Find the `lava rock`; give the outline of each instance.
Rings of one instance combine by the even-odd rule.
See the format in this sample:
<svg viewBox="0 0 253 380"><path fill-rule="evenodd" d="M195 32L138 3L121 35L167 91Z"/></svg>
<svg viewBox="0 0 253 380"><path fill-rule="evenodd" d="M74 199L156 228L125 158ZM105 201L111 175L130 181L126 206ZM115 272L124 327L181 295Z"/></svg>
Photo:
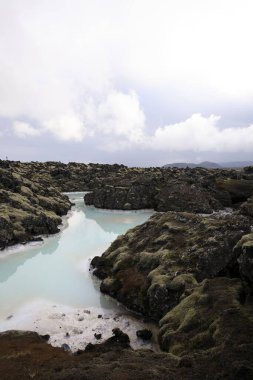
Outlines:
<svg viewBox="0 0 253 380"><path fill-rule="evenodd" d="M147 329L142 329L144 330L140 330L136 331L136 333L137 337L142 339L145 340L150 340L152 338L152 334L151 330Z"/></svg>

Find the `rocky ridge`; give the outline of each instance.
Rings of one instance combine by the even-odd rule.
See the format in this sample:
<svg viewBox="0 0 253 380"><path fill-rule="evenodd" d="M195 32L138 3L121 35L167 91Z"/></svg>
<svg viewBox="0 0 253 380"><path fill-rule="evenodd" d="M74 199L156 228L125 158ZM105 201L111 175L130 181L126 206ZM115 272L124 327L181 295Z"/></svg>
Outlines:
<svg viewBox="0 0 253 380"><path fill-rule="evenodd" d="M208 213L226 207L230 207L247 200L249 196L253 194L253 171L251 167L237 170L229 169L206 169L202 168L186 169L171 168L167 169L158 167L150 168L129 168L123 165L92 164L51 162L37 162L23 163L16 161L0 161L0 167L13 172L17 172L24 177L47 188L53 187L62 192L67 191L91 191L85 197L85 202L101 208L116 209L132 209L153 208L158 211L183 211Z"/></svg>

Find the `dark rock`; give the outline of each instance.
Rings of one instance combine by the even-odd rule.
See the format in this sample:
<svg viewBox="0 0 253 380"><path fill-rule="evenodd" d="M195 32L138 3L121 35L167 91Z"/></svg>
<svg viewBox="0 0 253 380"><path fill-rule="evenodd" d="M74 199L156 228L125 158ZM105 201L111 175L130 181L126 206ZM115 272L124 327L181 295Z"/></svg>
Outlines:
<svg viewBox="0 0 253 380"><path fill-rule="evenodd" d="M248 198L246 202L243 203L240 207L240 213L244 215L247 215L253 218L253 197L249 197L251 198Z"/></svg>
<svg viewBox="0 0 253 380"><path fill-rule="evenodd" d="M230 178L223 180L219 180L217 181L217 185L218 189L229 193L231 198L233 204L234 203L245 202L247 199L253 195L253 180L237 179L231 179Z"/></svg>
<svg viewBox="0 0 253 380"><path fill-rule="evenodd" d="M33 242L43 242L43 238L41 237L33 237Z"/></svg>
<svg viewBox="0 0 253 380"><path fill-rule="evenodd" d="M97 340L100 340L102 336L102 334L100 333L95 333L94 336Z"/></svg>
<svg viewBox="0 0 253 380"><path fill-rule="evenodd" d="M122 347L126 348L130 347L130 340L128 335L123 332L118 328L115 328L111 331L113 332L113 336L107 339L105 342L106 345L117 344L118 344Z"/></svg>
<svg viewBox="0 0 253 380"><path fill-rule="evenodd" d="M235 379L246 380L252 380L253 378L253 367L247 367L243 365L242 364L239 368L235 368Z"/></svg>
<svg viewBox="0 0 253 380"><path fill-rule="evenodd" d="M237 260L239 264L239 270L241 275L248 283L251 287L253 290L253 233L245 235L244 235L234 248L234 252L235 252L238 258Z"/></svg>
<svg viewBox="0 0 253 380"><path fill-rule="evenodd" d="M64 351L69 351L67 352L71 351L69 345L65 343L64 343L60 346L62 347Z"/></svg>
<svg viewBox="0 0 253 380"><path fill-rule="evenodd" d="M147 329L142 329L144 330L140 330L136 331L136 333L137 337L142 339L145 340L150 340L152 338L152 334L151 330Z"/></svg>
<svg viewBox="0 0 253 380"><path fill-rule="evenodd" d="M50 337L50 335L48 334L44 334L46 335L40 335L41 338L46 341L49 341Z"/></svg>
<svg viewBox="0 0 253 380"><path fill-rule="evenodd" d="M85 352L88 352L96 350L95 349L95 345L91 344L93 343L88 343L85 348Z"/></svg>

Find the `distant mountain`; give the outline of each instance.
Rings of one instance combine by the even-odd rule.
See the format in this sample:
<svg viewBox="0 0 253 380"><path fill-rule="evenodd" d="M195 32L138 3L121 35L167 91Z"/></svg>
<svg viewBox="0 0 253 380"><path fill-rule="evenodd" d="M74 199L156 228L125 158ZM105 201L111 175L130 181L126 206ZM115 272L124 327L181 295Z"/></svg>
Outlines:
<svg viewBox="0 0 253 380"><path fill-rule="evenodd" d="M163 168L170 168L174 167L181 168L187 168L185 167L194 168L198 167L209 168L239 168L247 166L251 166L253 165L253 161L243 161L229 162L217 163L206 161L197 164L193 163L182 162L180 163L172 163L164 165Z"/></svg>
<svg viewBox="0 0 253 380"><path fill-rule="evenodd" d="M170 167L185 168L187 167L192 168L200 167L207 168L221 168L221 166L219 164L207 161L196 164L194 163L181 162L183 163L174 163L168 164L163 166L163 168L172 168Z"/></svg>
<svg viewBox="0 0 253 380"><path fill-rule="evenodd" d="M220 163L221 166L227 168L238 168L242 167L251 166L253 165L253 161L237 161L233 162L230 162Z"/></svg>

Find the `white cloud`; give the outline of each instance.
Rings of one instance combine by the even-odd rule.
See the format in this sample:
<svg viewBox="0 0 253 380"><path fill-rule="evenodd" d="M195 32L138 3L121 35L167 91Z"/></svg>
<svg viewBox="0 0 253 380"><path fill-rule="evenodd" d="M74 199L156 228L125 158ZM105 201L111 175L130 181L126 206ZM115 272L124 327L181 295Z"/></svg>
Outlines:
<svg viewBox="0 0 253 380"><path fill-rule="evenodd" d="M253 95L253 79L252 75L253 53L249 48L253 31L251 19L253 4L251 0L220 0L218 5L212 0L180 0L176 1L146 0L129 1L119 0L108 0L104 2L96 0L62 0L46 1L13 0L1 3L0 30L0 51L1 55L0 70L0 116L15 118L25 115L38 121L60 117L67 108L73 111L91 95L102 95L118 81L131 82L131 88L138 85L161 87L175 85L179 91L184 91L185 86L215 88L222 93L240 97Z"/></svg>
<svg viewBox="0 0 253 380"><path fill-rule="evenodd" d="M253 94L253 51L250 47L253 30L252 16L253 10L253 0L221 0L217 2L210 0L179 0L175 1L153 0L108 0L104 3L100 0L10 0L1 2L0 27L0 118L15 120L14 131L17 136L34 136L47 133L62 141L80 141L93 138L92 143L110 151L132 147L181 152L185 149L197 151L249 151L252 143L252 127L223 129L218 127L218 119L215 115L205 118L197 114L180 123L160 127L150 136L150 121L145 118L148 113L141 95L147 91L161 94L162 99L154 99L151 112L156 116L156 107L167 105L166 94L175 92L175 102L168 105L168 121L170 107L184 108L184 104L177 104L177 94L190 93L189 98L196 97L196 104L212 105L211 95L202 99L201 94L212 94L212 88L220 103L225 99L228 105L231 99L245 104L247 99L250 105ZM37 129L20 120L34 120Z"/></svg>
<svg viewBox="0 0 253 380"><path fill-rule="evenodd" d="M141 109L137 95L133 92L126 94L115 91L111 91L105 100L98 105L97 112L97 130L105 135L111 135L125 137L127 141L135 143L142 140L145 126L145 116L143 110Z"/></svg>
<svg viewBox="0 0 253 380"><path fill-rule="evenodd" d="M43 123L43 130L46 132L51 132L54 136L60 140L65 141L74 141L79 142L83 140L88 133L88 132L84 126L81 119L75 114L70 112L70 113L63 114L56 118L48 120Z"/></svg>
<svg viewBox="0 0 253 380"><path fill-rule="evenodd" d="M37 136L42 133L49 133L54 135L58 140L65 141L73 141L80 142L89 137L99 138L103 137L103 148L110 150L116 148L109 148L115 145L114 142L117 141L117 146L122 149L133 143L135 144L143 140L145 127L145 115L141 108L137 94L132 91L128 93L122 93L111 89L101 102L96 102L93 97L90 97L79 110L79 112L68 111L59 116L43 121L38 129L34 128L27 123L18 121L14 122L14 132L18 137L33 136Z"/></svg>
<svg viewBox="0 0 253 380"><path fill-rule="evenodd" d="M156 130L154 135L146 141L146 147L149 147L155 150L166 150L174 152L194 151L197 152L210 152L210 151L223 153L224 152L238 152L242 151L251 153L253 145L253 125L242 128L229 128L221 129L217 124L221 117L212 115L206 118L199 114L194 114L189 118L182 122L161 127Z"/></svg>
<svg viewBox="0 0 253 380"><path fill-rule="evenodd" d="M13 127L15 135L21 138L30 137L35 137L40 135L41 131L32 127L29 123L18 121L16 121L13 123Z"/></svg>

